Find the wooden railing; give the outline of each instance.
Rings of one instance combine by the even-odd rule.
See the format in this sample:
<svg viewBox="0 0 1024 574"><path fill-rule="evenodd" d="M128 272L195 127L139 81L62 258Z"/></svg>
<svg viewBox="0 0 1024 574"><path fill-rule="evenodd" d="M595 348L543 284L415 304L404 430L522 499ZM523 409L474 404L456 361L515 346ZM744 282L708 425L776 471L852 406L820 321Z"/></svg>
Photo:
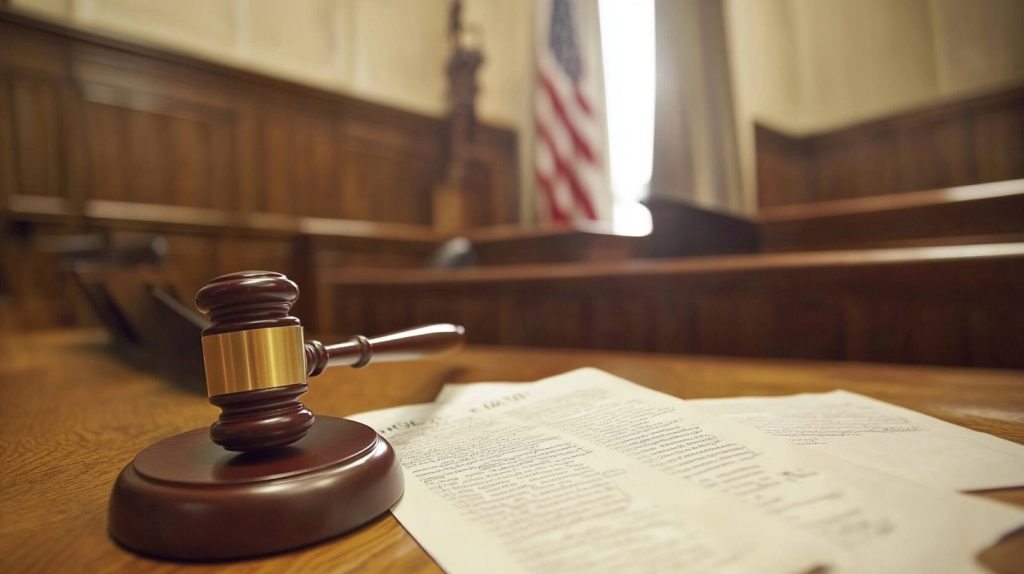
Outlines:
<svg viewBox="0 0 1024 574"><path fill-rule="evenodd" d="M445 320L464 324L471 343L648 351L682 353L1024 368L1024 305L1024 243L708 257L682 260L642 260L564 265L525 265L440 271L426 270L339 270L320 274L318 309L322 331L342 333L386 331L403 325Z"/></svg>

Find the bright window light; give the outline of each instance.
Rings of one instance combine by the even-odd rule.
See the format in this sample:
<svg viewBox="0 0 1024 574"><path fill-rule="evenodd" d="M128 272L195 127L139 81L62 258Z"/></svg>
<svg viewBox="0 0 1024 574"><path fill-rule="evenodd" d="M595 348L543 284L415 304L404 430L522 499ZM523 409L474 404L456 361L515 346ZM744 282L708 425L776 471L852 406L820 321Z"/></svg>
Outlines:
<svg viewBox="0 0 1024 574"><path fill-rule="evenodd" d="M655 95L655 33L654 0L599 0L599 9L609 141L609 158L614 202L613 225L617 233L643 235L651 231L650 212L638 202L647 196L652 166Z"/></svg>

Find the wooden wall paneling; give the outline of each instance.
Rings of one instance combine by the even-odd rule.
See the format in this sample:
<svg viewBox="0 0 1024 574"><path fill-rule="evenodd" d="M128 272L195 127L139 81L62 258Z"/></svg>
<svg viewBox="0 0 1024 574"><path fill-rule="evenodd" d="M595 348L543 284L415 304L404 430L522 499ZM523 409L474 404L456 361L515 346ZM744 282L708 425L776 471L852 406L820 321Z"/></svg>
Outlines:
<svg viewBox="0 0 1024 574"><path fill-rule="evenodd" d="M758 185L758 206L783 205L802 202L813 198L813 180L812 165L809 159L810 151L810 144L802 138L792 137L755 123L756 168Z"/></svg>
<svg viewBox="0 0 1024 574"><path fill-rule="evenodd" d="M364 333L356 333L369 336L382 334L413 326L414 305L412 300L399 290L384 288L374 294L374 303L371 307L372 311L371 320L371 331ZM459 303L467 304L472 299L466 298Z"/></svg>
<svg viewBox="0 0 1024 574"><path fill-rule="evenodd" d="M106 38L69 30L65 35L46 34L50 42L59 42L68 46L71 59L70 75L82 82L129 91L142 107L147 97L158 96L163 100L191 104L202 110L234 110L242 105L238 91L244 88L232 69L213 65L175 53L162 52L156 49L131 45Z"/></svg>
<svg viewBox="0 0 1024 574"><path fill-rule="evenodd" d="M509 265L529 263L552 263L626 259L642 252L643 244L642 238L614 235L603 230L590 231L586 228L538 229L527 229L515 226L469 231L465 236L469 239L481 265Z"/></svg>
<svg viewBox="0 0 1024 574"><path fill-rule="evenodd" d="M25 231L44 222L63 222L65 232L83 226L105 232L126 229L169 236L171 264L180 270L183 293L192 292L226 267L259 266L296 271L301 277L316 277L309 267L338 265L375 266L423 265L439 241L428 229L390 228L366 232L363 226L328 218L390 222L423 226L431 224L431 188L443 173L444 121L179 55L63 27L0 10L0 194L7 194L2 216ZM515 135L509 130L483 125L478 130L479 185L496 195L479 219L483 225L516 220L518 197ZM308 226L303 216L318 219Z"/></svg>
<svg viewBox="0 0 1024 574"><path fill-rule="evenodd" d="M563 286L564 290L575 293L588 304L585 319L577 326L579 333L563 332L563 338L558 347L578 346L583 347L608 348L615 347L621 344L622 325L625 320L622 307L604 290L587 289L584 282L570 282ZM535 306L540 299L537 295L546 291L544 283L537 283L531 291L533 296L526 299ZM522 344L533 345L532 341L537 340L538 334L532 331L531 337ZM535 326L535 332L539 326L542 334L546 325ZM569 341L576 341L575 346ZM607 288L613 288L610 283Z"/></svg>
<svg viewBox="0 0 1024 574"><path fill-rule="evenodd" d="M376 134L370 126L351 125L346 123L343 128L344 146L345 152L341 159L343 166L343 188L345 197L346 219L374 219L380 210L375 206L382 201L387 202L393 199L387 191L394 188L398 181L397 170L407 166L399 166L402 143L401 139L394 134L389 138L384 134ZM399 205L394 205L392 213L385 221L422 223L413 214L412 222Z"/></svg>
<svg viewBox="0 0 1024 574"><path fill-rule="evenodd" d="M669 353L678 348L695 348L695 309L692 301L685 298L666 296L652 297L652 304L654 316L654 346L651 350L655 352Z"/></svg>
<svg viewBox="0 0 1024 574"><path fill-rule="evenodd" d="M333 118L325 116L302 118L302 125L300 147L301 151L298 187L295 194L303 199L302 214L310 217L339 218L344 217L342 197L345 192L341 185L340 171L337 167L337 159L341 153L337 121Z"/></svg>
<svg viewBox="0 0 1024 574"><path fill-rule="evenodd" d="M1 68L16 122L43 126L21 146L52 164L56 153L49 134L57 130L66 135L65 119L82 128L83 142L73 146L82 153L84 168L71 175L86 181L89 198L247 210L269 213L430 224L430 189L443 173L444 121L155 49L141 47L5 12L0 15ZM483 225L516 220L518 200L515 135L503 129L480 125L478 143L481 187L486 187L489 205L480 218ZM45 194L56 194L51 166L39 159L24 176ZM86 103L68 107L71 119L54 113L64 87Z"/></svg>
<svg viewBox="0 0 1024 574"><path fill-rule="evenodd" d="M234 195L234 156L233 119L230 114L213 111L205 113L176 106L174 102L153 98L142 105L129 94L116 94L90 87L85 90L86 145L89 150L92 198L183 206L231 209L237 202Z"/></svg>
<svg viewBox="0 0 1024 574"><path fill-rule="evenodd" d="M470 193L475 195L486 205L475 213L480 225L495 225L516 223L519 219L518 150L515 132L498 130L485 126L477 126L476 139L471 145L470 152L472 160L470 164Z"/></svg>
<svg viewBox="0 0 1024 574"><path fill-rule="evenodd" d="M169 233L165 235L168 241L167 264L172 272L178 292L185 303L191 307L196 292L212 278L219 274L218 254L219 248L217 236L205 234L183 234Z"/></svg>
<svg viewBox="0 0 1024 574"><path fill-rule="evenodd" d="M993 105L980 108L973 116L973 139L970 143L977 161L976 174L979 181L996 181L1024 177L1024 90L1004 105Z"/></svg>
<svg viewBox="0 0 1024 574"><path fill-rule="evenodd" d="M0 65L4 70L15 70L25 73L51 77L66 74L68 67L68 47L62 42L56 42L50 37L25 26L18 22L12 22L9 15L5 13L4 18L0 23Z"/></svg>
<svg viewBox="0 0 1024 574"><path fill-rule="evenodd" d="M621 289L618 294L613 296L612 303L620 307L623 319L621 335L623 347L627 350L642 352L656 347L654 339L654 318L652 302L658 289L655 285L651 285L645 293L638 293L626 288Z"/></svg>
<svg viewBox="0 0 1024 574"><path fill-rule="evenodd" d="M291 238L239 237L226 236L218 239L216 268L210 278L218 275L247 270L269 270L281 272L290 277L296 276L298 270L293 263L293 255Z"/></svg>
<svg viewBox="0 0 1024 574"><path fill-rule="evenodd" d="M266 111L256 122L257 130L256 174L253 192L256 198L253 205L254 211L283 214L298 215L302 211L299 199L300 190L295 187L296 172L301 168L294 163L300 152L296 149L299 140L296 125L297 119L288 113Z"/></svg>
<svg viewBox="0 0 1024 574"><path fill-rule="evenodd" d="M972 144L973 130L970 116L965 114L932 116L905 122L899 130L899 156L904 163L899 171L902 179L901 189L892 189L889 193L967 184L980 181L975 169L976 160Z"/></svg>
<svg viewBox="0 0 1024 574"><path fill-rule="evenodd" d="M447 272L382 270L345 277L337 273L323 284L335 297L333 322L357 330L420 320L441 320L463 323L475 343L522 344L534 346L597 348L685 353L1024 368L1024 357L1017 351L1024 342L1024 312L1009 309L1008 302L1024 295L1024 244L895 250L849 253L762 255L705 258L688 261L658 261L483 269ZM367 309L348 317L352 300L360 300Z"/></svg>
<svg viewBox="0 0 1024 574"><path fill-rule="evenodd" d="M965 311L957 303L940 299L935 301L924 302L916 300L909 304L921 306L914 314L917 318L913 326L914 332L911 337L910 356L914 357L916 362L929 362L932 357L943 357L945 364L956 365L971 362ZM905 312L902 308L899 312Z"/></svg>
<svg viewBox="0 0 1024 574"><path fill-rule="evenodd" d="M853 144L849 153L851 166L856 172L853 181L857 182L857 187L850 190L851 196L877 195L899 192L905 188L900 169L899 138L886 129L871 128L866 130L861 139ZM822 194L828 193L824 190L818 191Z"/></svg>
<svg viewBox="0 0 1024 574"><path fill-rule="evenodd" d="M237 209L237 124L239 112L231 81L203 69L180 65L149 54L109 47L100 42L71 42L73 75L81 87L85 118L87 145L94 154L89 166L96 197L158 204ZM105 189L108 183L113 184L113 190Z"/></svg>
<svg viewBox="0 0 1024 574"><path fill-rule="evenodd" d="M124 147L125 143L124 115L118 113L116 107L99 103L90 104L87 100L83 105L84 109L86 162L89 167L90 182L88 186L90 199L94 198L103 200L128 201L131 197L130 185L121 162L128 155ZM102 169L107 166L112 169Z"/></svg>
<svg viewBox="0 0 1024 574"><path fill-rule="evenodd" d="M331 290L324 288L321 273L349 268L423 268L439 241L425 239L416 240L410 239L402 240L381 238L333 236L327 235L304 235L294 239L291 262L303 292L296 310L303 313L304 325L312 332L334 334L331 310L334 303L331 299Z"/></svg>
<svg viewBox="0 0 1024 574"><path fill-rule="evenodd" d="M344 188L350 213L344 216L350 219L368 219L376 221L430 225L432 212L432 187L439 177L440 156L437 150L441 140L438 136L433 142L418 139L415 133L390 126L375 126L362 122L346 121L343 127L344 147Z"/></svg>
<svg viewBox="0 0 1024 574"><path fill-rule="evenodd" d="M915 110L832 131L798 137L784 134L763 126L755 126L755 140L759 203L762 208L797 203L887 194L1021 178L1024 173L1024 88L1019 87Z"/></svg>
<svg viewBox="0 0 1024 574"><path fill-rule="evenodd" d="M533 289L519 291L520 299L518 303L522 312L533 313L542 320L536 322L536 330L530 334L531 339L540 342L540 346L549 347L559 347L569 337L574 336L572 332L581 330L588 323L589 309L588 301L569 286L553 289L544 297L535 297L537 292ZM487 316L493 312L489 304L489 297L494 297L494 291L482 287L476 306L467 316ZM480 335L480 341L495 340L500 336L500 331L505 325L490 323Z"/></svg>
<svg viewBox="0 0 1024 574"><path fill-rule="evenodd" d="M492 177L489 164L477 158L467 161L465 168L465 175L461 191L463 199L462 208L465 215L463 219L465 227L479 227L494 219L496 212L500 210L500 198L492 197L487 191L493 187Z"/></svg>
<svg viewBox="0 0 1024 574"><path fill-rule="evenodd" d="M523 322L518 319L520 313L524 312L522 302L526 297L522 286L517 286L491 294L497 311L494 315L494 319L500 327L500 336L496 343L504 345L520 346L527 345L529 340L529 335ZM446 314L443 298L428 293L421 299L434 310L433 316L441 317Z"/></svg>
<svg viewBox="0 0 1024 574"><path fill-rule="evenodd" d="M309 237L308 248L313 257L313 268L317 270L327 270L352 267L357 268L409 268L424 267L439 243L439 239L399 239L384 237L377 238L345 236L315 235Z"/></svg>
<svg viewBox="0 0 1024 574"><path fill-rule="evenodd" d="M847 309L847 353L850 360L861 361L900 362L952 365L976 364L970 356L966 340L965 312L962 306L948 300L926 300L907 294L888 294L881 297L851 296Z"/></svg>
<svg viewBox="0 0 1024 574"><path fill-rule="evenodd" d="M827 360L830 357L843 357L846 338L843 327L843 312L839 297L835 295L804 291L794 286L793 297L766 301L776 312L776 331L770 356ZM798 333L796 337L779 336L787 332Z"/></svg>
<svg viewBox="0 0 1024 574"><path fill-rule="evenodd" d="M14 156L13 127L13 103L11 97L10 83L7 78L0 77L0 224L3 224L2 218L4 213L4 209L8 204L8 197L15 193L16 187L16 178Z"/></svg>
<svg viewBox="0 0 1024 574"><path fill-rule="evenodd" d="M706 352L710 354L731 354L747 356L771 356L772 346L776 345L785 348L790 345L781 345L777 335L779 320L777 314L778 308L773 303L770 292L761 295L755 293L755 289L746 283L739 289L717 291L706 295L706 302L714 302L712 308L715 312L711 321L701 321L705 325L714 324L714 338L708 338Z"/></svg>
<svg viewBox="0 0 1024 574"><path fill-rule="evenodd" d="M64 115L62 87L57 79L17 74L10 77L10 86L13 118L12 129L18 193L23 195L67 197L64 175L66 152L62 130L67 121Z"/></svg>
<svg viewBox="0 0 1024 574"><path fill-rule="evenodd" d="M1024 307L1020 304L1020 295L994 294L981 304L973 303L964 309L966 332L965 344L971 364L992 365L1014 365L1020 363L1020 350L1024 348L1024 330L1019 327L1024 324ZM999 329L993 329L992 325L1000 325Z"/></svg>
<svg viewBox="0 0 1024 574"><path fill-rule="evenodd" d="M809 193L803 197L805 201L823 200L832 197L857 197L899 192L903 189L900 167L900 150L895 128L890 125L869 125L823 136L813 137L808 140L810 151L807 159L813 178Z"/></svg>

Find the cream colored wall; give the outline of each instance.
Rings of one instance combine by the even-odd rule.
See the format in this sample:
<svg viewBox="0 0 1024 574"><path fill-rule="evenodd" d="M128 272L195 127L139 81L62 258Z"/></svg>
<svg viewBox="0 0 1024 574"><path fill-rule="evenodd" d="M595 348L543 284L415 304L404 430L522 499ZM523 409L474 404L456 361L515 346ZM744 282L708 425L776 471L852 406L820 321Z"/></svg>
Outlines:
<svg viewBox="0 0 1024 574"><path fill-rule="evenodd" d="M445 109L444 65L447 54L447 0L173 0L11 0L12 7L75 27L197 55L212 60L431 115L442 115ZM529 99L531 3L515 1L467 0L463 20L483 29L482 48L487 59L482 71L479 107L483 120L518 129L529 118L525 111Z"/></svg>
<svg viewBox="0 0 1024 574"><path fill-rule="evenodd" d="M745 189L754 192L753 122L758 121L794 134L820 132L933 103L1024 82L1024 3L1019 0L725 0L737 124Z"/></svg>
<svg viewBox="0 0 1024 574"><path fill-rule="evenodd" d="M945 93L967 93L1002 84L1018 84L1024 81L1024 3L1020 0L931 0L930 5L935 35L939 88Z"/></svg>

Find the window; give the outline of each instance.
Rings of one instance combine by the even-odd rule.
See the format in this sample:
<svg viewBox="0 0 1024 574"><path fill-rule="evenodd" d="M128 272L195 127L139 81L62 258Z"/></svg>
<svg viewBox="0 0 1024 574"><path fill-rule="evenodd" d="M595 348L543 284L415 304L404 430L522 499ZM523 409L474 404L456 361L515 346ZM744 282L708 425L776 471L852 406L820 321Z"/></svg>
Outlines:
<svg viewBox="0 0 1024 574"><path fill-rule="evenodd" d="M609 144L609 159L613 201L613 225L616 232L631 235L644 235L651 231L650 212L638 202L647 197L652 167L655 94L655 31L654 0L599 0L599 10Z"/></svg>

